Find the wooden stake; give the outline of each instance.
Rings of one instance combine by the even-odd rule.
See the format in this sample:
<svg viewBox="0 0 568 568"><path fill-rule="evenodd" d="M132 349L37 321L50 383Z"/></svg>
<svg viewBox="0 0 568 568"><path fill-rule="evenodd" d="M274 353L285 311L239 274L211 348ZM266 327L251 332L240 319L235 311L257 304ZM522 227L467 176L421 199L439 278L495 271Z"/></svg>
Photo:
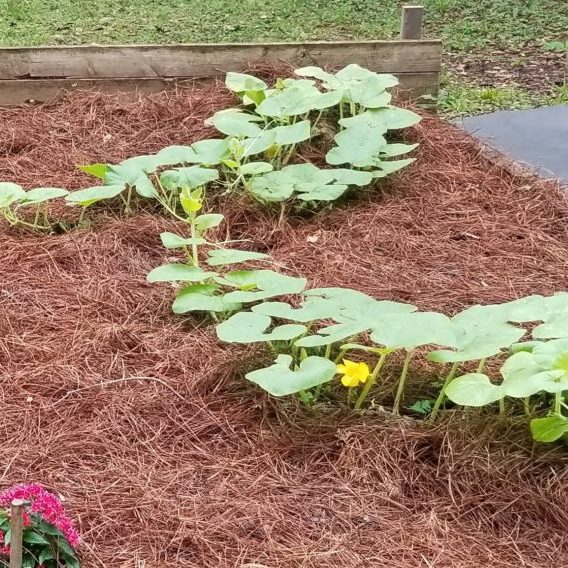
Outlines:
<svg viewBox="0 0 568 568"><path fill-rule="evenodd" d="M402 13L400 35L401 39L412 40L419 40L422 36L422 30L423 14L424 10L423 6L402 6Z"/></svg>
<svg viewBox="0 0 568 568"><path fill-rule="evenodd" d="M12 501L11 506L10 529L11 529L10 552L10 568L22 568L23 544L23 521L24 501L17 499Z"/></svg>

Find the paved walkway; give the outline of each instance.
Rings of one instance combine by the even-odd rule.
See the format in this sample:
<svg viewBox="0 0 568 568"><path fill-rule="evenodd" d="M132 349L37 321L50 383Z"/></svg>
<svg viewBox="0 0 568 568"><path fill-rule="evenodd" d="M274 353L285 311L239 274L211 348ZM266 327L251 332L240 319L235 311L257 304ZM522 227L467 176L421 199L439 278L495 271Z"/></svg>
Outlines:
<svg viewBox="0 0 568 568"><path fill-rule="evenodd" d="M542 176L548 178L559 178L568 185L568 105L558 105L527 110L513 111L500 111L488 114L463 118L459 121L468 132L520 163L535 169Z"/></svg>

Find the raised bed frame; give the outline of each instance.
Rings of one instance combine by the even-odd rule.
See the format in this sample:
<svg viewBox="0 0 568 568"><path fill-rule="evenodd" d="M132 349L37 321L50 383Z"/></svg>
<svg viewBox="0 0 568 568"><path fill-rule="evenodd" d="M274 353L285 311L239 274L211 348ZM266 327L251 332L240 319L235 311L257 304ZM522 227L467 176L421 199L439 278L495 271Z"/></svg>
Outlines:
<svg viewBox="0 0 568 568"><path fill-rule="evenodd" d="M377 72L396 74L401 82L400 95L406 98L437 94L441 64L441 42L437 40L421 40L422 7L404 7L401 23L401 39L392 41L360 41L338 42L212 44L122 46L102 46L15 48L0 48L0 106L20 105L29 102L48 102L64 91L95 89L107 92L154 93L191 81L212 79L231 71L243 71L251 64L265 62L285 62L295 66L317 65L328 68L341 67L353 62Z"/></svg>

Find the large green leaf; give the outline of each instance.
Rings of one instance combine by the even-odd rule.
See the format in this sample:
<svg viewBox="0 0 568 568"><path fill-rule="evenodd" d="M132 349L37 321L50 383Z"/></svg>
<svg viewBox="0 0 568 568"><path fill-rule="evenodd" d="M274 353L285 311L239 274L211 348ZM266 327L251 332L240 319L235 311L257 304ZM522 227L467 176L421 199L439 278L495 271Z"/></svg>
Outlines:
<svg viewBox="0 0 568 568"><path fill-rule="evenodd" d="M500 353L502 349L508 348L514 343L518 342L524 334L525 330L503 322L498 319L493 321L486 310L469 310L453 317L457 342L455 351L443 350L434 351L428 354L427 358L432 361L445 363L466 361L483 359Z"/></svg>
<svg viewBox="0 0 568 568"><path fill-rule="evenodd" d="M180 314L196 311L217 312L229 312L238 310L242 307L239 303L226 302L224 295L216 294L220 286L212 284L193 284L185 287L179 290L172 305L172 312Z"/></svg>
<svg viewBox="0 0 568 568"><path fill-rule="evenodd" d="M387 161L379 160L374 161L373 166L381 169L372 172L372 178L382 178L395 172L409 165L415 161L415 158L406 158L408 159L395 160L391 160Z"/></svg>
<svg viewBox="0 0 568 568"><path fill-rule="evenodd" d="M417 124L421 121L421 117L412 111L406 109L395 107L386 107L388 108L383 108L368 110L365 114L369 112L371 120L380 121L385 125L388 130L408 128Z"/></svg>
<svg viewBox="0 0 568 568"><path fill-rule="evenodd" d="M232 72L228 72L226 75L225 84L228 89L236 93L241 94L247 91L260 91L264 90L268 87L266 83L260 79L248 74Z"/></svg>
<svg viewBox="0 0 568 568"><path fill-rule="evenodd" d="M541 391L545 385L539 375L543 368L536 362L531 352L521 351L510 356L501 368L500 372L503 378L502 386L506 395L508 396L520 398L531 396Z"/></svg>
<svg viewBox="0 0 568 568"><path fill-rule="evenodd" d="M331 345L336 343L343 342L347 339L358 335L364 331L366 326L358 322L353 322L348 324L346 323L329 326L320 329L317 334L306 336L301 338L294 343L298 347L315 347Z"/></svg>
<svg viewBox="0 0 568 568"><path fill-rule="evenodd" d="M276 136L275 137L276 144L281 145L290 145L299 143L309 139L311 135L311 124L309 120L305 120L289 125L281 126L274 128Z"/></svg>
<svg viewBox="0 0 568 568"><path fill-rule="evenodd" d="M422 345L437 345L451 347L457 347L457 340L453 323L447 316L434 312L413 312L399 314L378 320L371 335L372 341L390 348L398 348L413 349Z"/></svg>
<svg viewBox="0 0 568 568"><path fill-rule="evenodd" d="M214 213L208 214L203 214L196 217L194 222L197 233L201 234L207 230L218 226L224 220L224 216L222 214Z"/></svg>
<svg viewBox="0 0 568 568"><path fill-rule="evenodd" d="M312 356L308 357L301 362L299 368L294 370L290 368L293 362L292 356L286 355L279 355L273 365L266 368L253 371L247 374L246 378L258 385L273 396L284 396L312 388L329 381L334 377L336 371L335 364L326 358Z"/></svg>
<svg viewBox="0 0 568 568"><path fill-rule="evenodd" d="M0 208L4 208L8 207L14 203L21 200L25 199L26 193L19 185L9 182L0 182Z"/></svg>
<svg viewBox="0 0 568 568"><path fill-rule="evenodd" d="M288 165L278 171L271 172L265 175L254 178L251 185L251 192L265 201L282 201L290 197L296 192L299 198L305 200L333 200L346 191L348 185L335 184L333 170L320 169L310 163ZM346 176L343 169L340 175Z"/></svg>
<svg viewBox="0 0 568 568"><path fill-rule="evenodd" d="M270 163L258 161L259 162L249 162L242 165L241 169L241 173L246 176L251 175L260 175L271 172L274 168Z"/></svg>
<svg viewBox="0 0 568 568"><path fill-rule="evenodd" d="M84 207L87 207L97 202L113 198L117 196L125 189L124 185L104 185L102 186L96 186L72 192L65 197L66 201L80 205Z"/></svg>
<svg viewBox="0 0 568 568"><path fill-rule="evenodd" d="M193 245L202 245L207 242L204 238L198 237L191 238L186 238L171 232L164 232L160 234L160 238L164 247L168 249L173 249L182 248Z"/></svg>
<svg viewBox="0 0 568 568"><path fill-rule="evenodd" d="M160 164L160 159L155 155L143 155L127 159L121 162L117 165L109 165L105 173L104 182L105 185L128 185L135 188L136 192L141 196L150 198L155 197L156 193L154 188L147 174L154 172Z"/></svg>
<svg viewBox="0 0 568 568"><path fill-rule="evenodd" d="M383 147L380 152L380 159L386 158L395 157L405 154L413 150L418 147L419 143L411 144L395 143L391 143Z"/></svg>
<svg viewBox="0 0 568 568"><path fill-rule="evenodd" d="M186 163L201 164L207 166L217 165L229 155L229 142L225 139L206 139L194 143L189 146L170 146L158 152L157 157L162 165L172 165Z"/></svg>
<svg viewBox="0 0 568 568"><path fill-rule="evenodd" d="M210 266L217 266L241 263L247 261L257 260L269 258L267 254L251 251L246 251L231 249L216 249L209 251L208 256L209 257L206 261Z"/></svg>
<svg viewBox="0 0 568 568"><path fill-rule="evenodd" d="M568 313L560 313L553 316L545 322L535 327L532 332L532 337L536 339L551 339L568 338Z"/></svg>
<svg viewBox="0 0 568 568"><path fill-rule="evenodd" d="M210 169L199 166L192 166L164 171L160 176L160 182L164 188L171 190L175 190L179 188L187 188L191 189L199 187L218 179L219 175L217 169Z"/></svg>
<svg viewBox="0 0 568 568"><path fill-rule="evenodd" d="M22 204L27 205L37 204L45 202L53 199L67 196L70 192L65 189L45 187L47 188L35 188L27 191L24 199Z"/></svg>
<svg viewBox="0 0 568 568"><path fill-rule="evenodd" d="M372 75L349 87L346 92L346 99L351 102L358 104L365 108L370 109L379 108L388 106L392 98L391 94L385 91L386 87L395 86L387 83L384 78L378 75ZM399 82L393 77L394 81Z"/></svg>
<svg viewBox="0 0 568 568"><path fill-rule="evenodd" d="M558 415L548 416L550 417L532 419L530 426L533 439L538 442L551 443L558 440L568 433L568 418Z"/></svg>
<svg viewBox="0 0 568 568"><path fill-rule="evenodd" d="M502 386L493 384L487 375L479 373L468 373L453 380L447 387L445 391L446 396L452 401L457 404L465 406L481 407L497 401L503 398L505 394Z"/></svg>
<svg viewBox="0 0 568 568"><path fill-rule="evenodd" d="M568 372L568 338L563 338L540 343L533 349L532 354L536 362L544 369L560 369Z"/></svg>
<svg viewBox="0 0 568 568"><path fill-rule="evenodd" d="M301 307L296 309L284 302L265 302L252 307L253 312L281 319L305 323L318 320L331 318L338 312L328 304L314 304L306 303Z"/></svg>
<svg viewBox="0 0 568 568"><path fill-rule="evenodd" d="M258 291L250 291L244 290L231 292L226 295L227 301L243 303L258 301L278 296L301 293L307 284L307 280L303 278L292 277L269 270L257 270L253 271L246 271L248 280L247 282L248 286L254 285ZM231 279L231 272L226 277Z"/></svg>
<svg viewBox="0 0 568 568"><path fill-rule="evenodd" d="M206 125L214 126L219 131L229 136L246 137L253 137L259 134L262 130L257 123L264 121L260 117L252 114L243 112L237 109L228 109L217 112L211 117L205 121Z"/></svg>
<svg viewBox="0 0 568 568"><path fill-rule="evenodd" d="M326 155L326 162L331 165L337 165L347 163L351 164L356 167L364 167L375 166L379 160L379 156L381 149L385 147L387 143L385 138L380 133L380 129L376 131L370 128L357 126L340 131L335 137L336 146L330 149Z"/></svg>
<svg viewBox="0 0 568 568"><path fill-rule="evenodd" d="M240 312L235 314L228 319L218 325L216 328L217 335L220 340L230 343L247 343L281 341L289 341L305 333L307 329L304 325L296 324L288 324L275 327L270 332L266 332L272 325L271 317L260 314L251 312Z"/></svg>
<svg viewBox="0 0 568 568"><path fill-rule="evenodd" d="M151 283L158 282L176 282L181 281L194 282L201 281L216 276L217 272L207 272L198 267L190 266L186 264L166 264L153 269L147 276L147 281Z"/></svg>

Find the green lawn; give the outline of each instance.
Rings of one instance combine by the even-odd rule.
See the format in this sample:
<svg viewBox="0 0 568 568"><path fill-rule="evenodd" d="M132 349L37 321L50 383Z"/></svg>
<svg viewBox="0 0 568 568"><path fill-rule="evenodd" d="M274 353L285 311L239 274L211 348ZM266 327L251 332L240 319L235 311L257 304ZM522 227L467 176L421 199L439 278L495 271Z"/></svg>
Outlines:
<svg viewBox="0 0 568 568"><path fill-rule="evenodd" d="M99 0L93 3L83 0L0 0L0 44L6 46L18 45L207 42L277 40L384 38L394 38L398 31L402 0ZM556 38L568 29L568 0L426 0L426 36L443 38L449 50L466 50L523 44L528 41Z"/></svg>

